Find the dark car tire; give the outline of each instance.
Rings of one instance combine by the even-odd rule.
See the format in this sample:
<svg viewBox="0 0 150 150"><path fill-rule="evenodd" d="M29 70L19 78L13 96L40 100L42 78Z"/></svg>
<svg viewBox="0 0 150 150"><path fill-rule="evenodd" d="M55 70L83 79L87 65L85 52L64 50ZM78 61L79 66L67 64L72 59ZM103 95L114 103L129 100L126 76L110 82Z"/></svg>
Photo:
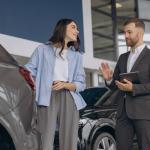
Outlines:
<svg viewBox="0 0 150 150"><path fill-rule="evenodd" d="M105 133L100 133L95 139L93 143L93 149L91 150L116 150L116 142L114 138L111 134L104 132Z"/></svg>
<svg viewBox="0 0 150 150"><path fill-rule="evenodd" d="M0 132L0 150L15 150L13 142L9 135L3 130L1 131Z"/></svg>

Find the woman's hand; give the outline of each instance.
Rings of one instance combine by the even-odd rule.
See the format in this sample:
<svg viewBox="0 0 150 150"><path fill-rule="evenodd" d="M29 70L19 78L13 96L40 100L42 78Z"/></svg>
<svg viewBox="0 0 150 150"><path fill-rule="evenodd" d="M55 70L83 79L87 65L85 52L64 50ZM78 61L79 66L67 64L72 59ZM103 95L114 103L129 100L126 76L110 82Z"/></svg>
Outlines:
<svg viewBox="0 0 150 150"><path fill-rule="evenodd" d="M52 87L53 90L58 90L65 89L66 82L60 81L54 81Z"/></svg>
<svg viewBox="0 0 150 150"><path fill-rule="evenodd" d="M52 87L53 90L58 90L67 89L65 90L75 91L76 89L76 85L73 83L66 82L60 81L54 81Z"/></svg>

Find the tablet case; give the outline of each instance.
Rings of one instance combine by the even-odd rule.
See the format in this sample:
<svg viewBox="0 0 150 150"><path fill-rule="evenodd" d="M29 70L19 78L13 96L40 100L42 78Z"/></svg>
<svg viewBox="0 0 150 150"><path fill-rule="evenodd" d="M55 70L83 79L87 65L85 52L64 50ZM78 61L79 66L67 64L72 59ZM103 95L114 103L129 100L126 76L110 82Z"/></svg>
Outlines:
<svg viewBox="0 0 150 150"><path fill-rule="evenodd" d="M126 79L132 82L133 83L139 84L140 83L138 74L140 73L137 71L135 72L123 73L119 74L120 78L120 81L123 82L123 79Z"/></svg>

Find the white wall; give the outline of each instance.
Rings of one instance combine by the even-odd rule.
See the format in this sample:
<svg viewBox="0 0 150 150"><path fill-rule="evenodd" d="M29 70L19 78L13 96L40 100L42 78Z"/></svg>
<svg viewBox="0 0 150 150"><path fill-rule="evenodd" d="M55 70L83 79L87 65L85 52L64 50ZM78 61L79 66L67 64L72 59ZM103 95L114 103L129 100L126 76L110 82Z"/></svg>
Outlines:
<svg viewBox="0 0 150 150"><path fill-rule="evenodd" d="M40 44L42 44L37 42L36 42L20 38L19 38L12 36L1 34L0 35L0 43L5 49L6 47L6 51L7 49L9 53L16 55L24 56L26 57L30 57L35 48Z"/></svg>

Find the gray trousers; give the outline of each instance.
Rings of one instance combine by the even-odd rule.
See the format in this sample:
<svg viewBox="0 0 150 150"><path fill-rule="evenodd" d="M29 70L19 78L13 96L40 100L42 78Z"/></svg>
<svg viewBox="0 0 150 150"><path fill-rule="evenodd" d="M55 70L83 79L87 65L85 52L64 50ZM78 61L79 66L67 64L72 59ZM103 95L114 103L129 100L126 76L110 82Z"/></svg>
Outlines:
<svg viewBox="0 0 150 150"><path fill-rule="evenodd" d="M54 137L55 133L56 126L58 127L59 131L59 149L62 150L77 150L78 125L79 117L79 112L76 108L74 101L69 91L65 90L60 90L62 91L53 91L52 94L51 99L51 103L49 107L42 106L38 106L38 118L39 122L38 124L39 130L41 134L42 142L42 150L53 150Z"/></svg>

